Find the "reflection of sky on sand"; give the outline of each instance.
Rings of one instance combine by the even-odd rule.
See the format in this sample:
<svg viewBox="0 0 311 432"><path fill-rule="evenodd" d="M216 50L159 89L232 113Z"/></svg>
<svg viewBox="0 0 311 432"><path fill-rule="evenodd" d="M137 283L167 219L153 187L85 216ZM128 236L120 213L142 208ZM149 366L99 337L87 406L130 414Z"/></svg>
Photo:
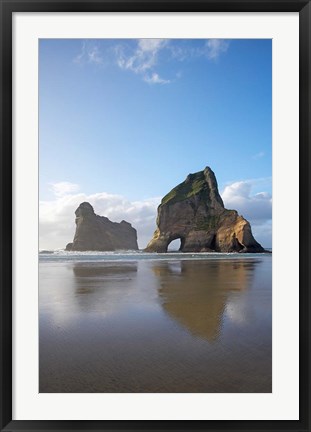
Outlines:
<svg viewBox="0 0 311 432"><path fill-rule="evenodd" d="M224 319L228 319L241 329L242 326L253 325L257 322L263 322L270 323L271 319L271 315L272 301L270 296L267 296L267 290L270 290L271 282L271 274L259 259L254 268L252 280L250 288L255 287L258 289L250 289L242 296L235 292L231 292L227 304Z"/></svg>
<svg viewBox="0 0 311 432"><path fill-rule="evenodd" d="M223 315L227 307L233 312L234 305L229 306L230 294L235 291L240 292L249 288L257 261L250 261L246 263L242 261L212 261L208 262L192 261L182 261L173 263L156 263L152 269L159 279L159 294L164 310L174 319L196 336L202 337L211 342L217 339L221 330ZM241 316L244 312L240 310Z"/></svg>
<svg viewBox="0 0 311 432"><path fill-rule="evenodd" d="M123 313L127 315L141 308L148 310L157 307L155 300L157 296L154 284L154 277L150 279L143 268L139 275L140 279L147 278L148 282L146 286L137 280L138 262L114 263L95 262L97 263L75 263L62 265L56 264L45 264L45 270L44 275L40 277L40 283L47 285L47 289L40 292L40 309L41 315L46 314L55 326L73 323L78 319L84 318L94 320L110 316L121 320ZM57 265L57 272L53 269Z"/></svg>

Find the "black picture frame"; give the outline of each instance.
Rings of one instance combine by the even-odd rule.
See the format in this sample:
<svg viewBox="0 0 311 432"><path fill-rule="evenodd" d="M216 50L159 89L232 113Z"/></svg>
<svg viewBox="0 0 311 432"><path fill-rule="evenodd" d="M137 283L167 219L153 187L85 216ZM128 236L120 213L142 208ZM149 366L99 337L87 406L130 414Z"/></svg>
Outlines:
<svg viewBox="0 0 311 432"><path fill-rule="evenodd" d="M0 376L1 396L0 419L1 431L91 431L96 430L111 431L143 430L162 431L170 430L183 431L196 430L219 431L310 431L310 312L310 259L309 255L310 243L310 180L311 176L310 149L311 53L311 2L303 0L197 0L189 1L177 0L137 1L74 0L70 1L50 0L22 0L18 1L0 0L1 27L1 122L0 126L1 136L1 179L0 183L1 199L1 226L0 230L1 260L0 268L1 278L0 296L1 318L1 353ZM299 158L300 168L299 172L300 192L300 266L299 270L300 280L300 332L299 336L300 348L300 419L296 421L265 421L261 420L241 421L195 421L93 421L30 421L12 420L12 237L12 154L12 14L17 12L117 12L299 12L299 95L300 99L299 106L300 111L299 122Z"/></svg>

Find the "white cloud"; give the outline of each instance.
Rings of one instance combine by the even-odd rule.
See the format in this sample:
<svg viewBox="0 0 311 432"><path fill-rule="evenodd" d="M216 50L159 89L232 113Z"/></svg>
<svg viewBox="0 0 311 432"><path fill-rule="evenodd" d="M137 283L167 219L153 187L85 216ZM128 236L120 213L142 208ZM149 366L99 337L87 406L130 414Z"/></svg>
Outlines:
<svg viewBox="0 0 311 432"><path fill-rule="evenodd" d="M151 38L149 39L139 39L138 43L139 49L143 52L147 52L156 53L167 45L168 41L167 39L159 39Z"/></svg>
<svg viewBox="0 0 311 432"><path fill-rule="evenodd" d="M158 53L166 46L168 40L162 39L141 39L137 41L137 46L134 52L127 49L123 46L119 45L116 49L117 57L117 62L120 68L125 69L131 70L135 73L143 73L148 70L152 68L156 65Z"/></svg>
<svg viewBox="0 0 311 432"><path fill-rule="evenodd" d="M54 200L46 201L41 201L39 205L40 223L40 249L51 249L64 248L67 244L73 240L75 229L75 211L81 202L88 201L94 208L95 213L101 215L108 217L111 221L120 222L124 219L129 222L137 229L139 246L141 248L145 247L152 236L155 226L157 207L160 202L161 198L153 198L140 201L130 201L122 196L110 194L103 192L95 194L89 195L81 193L66 195L57 195Z"/></svg>
<svg viewBox="0 0 311 432"><path fill-rule="evenodd" d="M103 59L100 53L100 51L98 47L96 46L94 46L88 50L88 62L91 63L101 64L103 63Z"/></svg>
<svg viewBox="0 0 311 432"><path fill-rule="evenodd" d="M251 192L253 185L253 181L238 181L226 186L222 194L222 198L227 209L235 209L247 219L254 220L269 220L272 216L272 198L270 194L266 192L262 192L252 195Z"/></svg>
<svg viewBox="0 0 311 432"><path fill-rule="evenodd" d="M76 63L82 63L83 60L85 56L86 50L86 44L84 41L83 44L82 44L80 53L72 60Z"/></svg>
<svg viewBox="0 0 311 432"><path fill-rule="evenodd" d="M144 82L145 81L150 84L166 84L170 83L170 80L166 80L161 78L158 74L154 72L151 76L147 76L147 74L144 78Z"/></svg>
<svg viewBox="0 0 311 432"><path fill-rule="evenodd" d="M81 64L86 63L91 63L99 65L99 64L103 64L103 57L100 51L99 46L91 42L85 41L82 44L80 53L74 58L74 62L77 63Z"/></svg>
<svg viewBox="0 0 311 432"><path fill-rule="evenodd" d="M227 51L229 46L229 42L227 40L221 39L208 39L205 44L206 52L205 51L206 56L210 59L217 59L221 54L226 52Z"/></svg>
<svg viewBox="0 0 311 432"><path fill-rule="evenodd" d="M162 79L154 70L150 77L147 72L154 69L157 65L159 52L167 46L169 40L163 39L139 39L136 47L133 51L121 45L117 46L115 51L117 56L117 64L122 69L129 70L137 74L141 74L146 82L154 84L166 84L170 82L169 80Z"/></svg>
<svg viewBox="0 0 311 432"><path fill-rule="evenodd" d="M79 185L73 183L67 182L60 182L56 183L51 183L51 190L54 194L55 195L59 197L70 193L77 192L79 189Z"/></svg>
<svg viewBox="0 0 311 432"><path fill-rule="evenodd" d="M251 223L252 231L256 240L260 242L265 247L270 247L272 243L272 196L267 192L260 192L252 195L252 188L256 185L260 184L264 179L259 179L257 180L250 180L234 182L226 186L222 194L221 194L226 208L237 210L239 214L246 218Z"/></svg>
<svg viewBox="0 0 311 432"><path fill-rule="evenodd" d="M221 39L211 39L203 40L196 46L188 44L180 44L168 39L150 38L148 39L138 39L131 44L125 43L121 43L105 51L105 58L103 54L103 47L98 40L86 40L82 43L80 53L74 58L74 62L80 64L87 64L104 65L104 60L107 62L112 60L111 55L112 52L116 63L121 69L129 71L141 76L143 80L149 84L170 84L172 80L161 77L158 70L160 59L160 54L165 51L167 55L160 60L170 61L175 60L179 61L190 60L194 60L200 57L204 57L210 60L216 60L222 54L226 52L229 46L229 41ZM181 77L181 72L177 72L176 77Z"/></svg>
<svg viewBox="0 0 311 432"><path fill-rule="evenodd" d="M186 45L182 46L178 45L170 44L169 48L173 59L180 61L191 60L202 57L205 57L210 60L216 60L229 49L229 40L221 39L206 39L203 45L194 47L195 46Z"/></svg>

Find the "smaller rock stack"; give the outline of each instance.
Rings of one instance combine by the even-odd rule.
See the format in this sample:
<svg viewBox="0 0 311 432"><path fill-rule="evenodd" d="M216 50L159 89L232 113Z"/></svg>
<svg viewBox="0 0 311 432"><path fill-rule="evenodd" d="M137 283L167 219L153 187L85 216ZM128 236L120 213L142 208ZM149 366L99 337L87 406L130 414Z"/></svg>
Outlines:
<svg viewBox="0 0 311 432"><path fill-rule="evenodd" d="M89 202L82 202L75 212L76 218L76 230L73 242L67 244L66 249L68 251L104 251L127 250L138 250L137 237L137 232L131 225L131 224L123 220L119 223L110 221L107 217L96 215L93 208Z"/></svg>

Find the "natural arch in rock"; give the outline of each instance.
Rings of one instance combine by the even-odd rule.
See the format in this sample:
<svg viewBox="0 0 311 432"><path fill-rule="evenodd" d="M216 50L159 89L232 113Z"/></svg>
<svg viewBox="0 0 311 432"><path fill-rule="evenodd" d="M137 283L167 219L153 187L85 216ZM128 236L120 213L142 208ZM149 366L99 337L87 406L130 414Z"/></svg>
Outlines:
<svg viewBox="0 0 311 432"><path fill-rule="evenodd" d="M219 192L215 175L210 168L206 167L203 171L188 175L186 180L170 191L162 200L158 208L157 223L157 228L151 240L147 245L146 252L154 252L163 253L167 252L168 246L174 239L181 238L181 243L180 251L185 252L265 252L261 245L254 239L249 222L241 216L234 210L226 210Z"/></svg>
<svg viewBox="0 0 311 432"><path fill-rule="evenodd" d="M170 240L167 247L167 251L179 251L181 252L185 241L183 237L179 237L175 238L172 238L174 239Z"/></svg>

